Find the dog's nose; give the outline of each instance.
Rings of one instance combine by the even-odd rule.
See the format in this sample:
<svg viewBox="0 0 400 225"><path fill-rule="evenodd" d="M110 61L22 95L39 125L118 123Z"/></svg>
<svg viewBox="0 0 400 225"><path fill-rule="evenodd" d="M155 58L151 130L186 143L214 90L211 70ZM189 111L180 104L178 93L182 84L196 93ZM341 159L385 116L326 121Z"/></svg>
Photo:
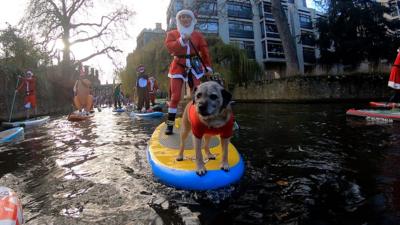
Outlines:
<svg viewBox="0 0 400 225"><path fill-rule="evenodd" d="M199 109L199 113L204 116L207 115L208 115L207 108L207 104L205 103L199 103L198 107Z"/></svg>

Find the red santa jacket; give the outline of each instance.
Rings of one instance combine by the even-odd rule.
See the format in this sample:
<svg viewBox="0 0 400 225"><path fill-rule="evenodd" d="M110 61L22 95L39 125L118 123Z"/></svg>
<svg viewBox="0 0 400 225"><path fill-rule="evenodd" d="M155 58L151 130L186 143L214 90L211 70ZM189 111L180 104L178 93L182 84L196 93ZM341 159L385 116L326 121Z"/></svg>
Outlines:
<svg viewBox="0 0 400 225"><path fill-rule="evenodd" d="M36 85L36 80L35 76L30 77L32 78L21 78L22 80L21 84L17 87L18 92L19 91L24 87L24 89L26 96L35 95Z"/></svg>
<svg viewBox="0 0 400 225"><path fill-rule="evenodd" d="M393 65L392 66L390 75L389 79L388 86L394 89L400 89L400 51L397 55L397 56Z"/></svg>
<svg viewBox="0 0 400 225"><path fill-rule="evenodd" d="M189 107L189 118L191 125L193 135L198 138L202 138L204 134L214 135L218 135L219 134L221 138L228 138L232 136L233 135L233 131L234 119L233 112L229 120L223 127L217 128L210 128L208 127L200 121L199 117L196 112L195 106L192 103Z"/></svg>
<svg viewBox="0 0 400 225"><path fill-rule="evenodd" d="M192 46L193 45L183 43L178 30L172 30L167 33L165 41L165 45L170 53L174 58L170 65L168 77L173 78L181 78L186 80L185 73L186 58L185 57L190 50L190 56L196 56L196 53ZM190 39L193 44L200 55L206 67L211 71L211 62L210 58L207 44L203 36L200 32L194 31L193 32ZM200 74L195 76L199 79L204 74Z"/></svg>

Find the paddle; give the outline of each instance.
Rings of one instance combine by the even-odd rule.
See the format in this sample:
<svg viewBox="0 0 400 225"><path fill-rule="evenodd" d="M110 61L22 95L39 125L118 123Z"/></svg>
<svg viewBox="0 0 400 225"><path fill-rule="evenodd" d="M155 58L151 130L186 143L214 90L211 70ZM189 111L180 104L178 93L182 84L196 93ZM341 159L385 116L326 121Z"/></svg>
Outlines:
<svg viewBox="0 0 400 225"><path fill-rule="evenodd" d="M17 93L16 89L18 88L19 82L20 77L18 77L15 90L14 93L13 99L12 102L11 109L8 122L11 122L11 119L14 105L15 101L16 93Z"/></svg>

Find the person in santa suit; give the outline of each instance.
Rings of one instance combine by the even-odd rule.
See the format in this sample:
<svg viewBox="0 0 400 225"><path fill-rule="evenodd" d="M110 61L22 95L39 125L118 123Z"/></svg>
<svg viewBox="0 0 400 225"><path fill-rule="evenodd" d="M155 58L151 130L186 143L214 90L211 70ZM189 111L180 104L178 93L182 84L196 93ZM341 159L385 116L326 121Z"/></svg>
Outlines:
<svg viewBox="0 0 400 225"><path fill-rule="evenodd" d="M400 103L400 46L397 50L397 56L393 65L392 66L388 84L388 86L394 89L395 93L391 97L389 100L389 102L393 102Z"/></svg>
<svg viewBox="0 0 400 225"><path fill-rule="evenodd" d="M148 86L150 102L153 107L155 105L156 93L159 92L158 84L156 79L152 76L150 76L148 80Z"/></svg>
<svg viewBox="0 0 400 225"><path fill-rule="evenodd" d="M137 109L139 111L147 111L150 109L150 105L148 89L148 76L145 72L145 68L144 65L139 65L136 70L137 71L136 90L138 98ZM143 110L143 105L145 108L145 110Z"/></svg>
<svg viewBox="0 0 400 225"><path fill-rule="evenodd" d="M173 132L173 128L178 106L181 96L181 90L184 82L188 82L191 91L200 84L200 78L205 75L209 76L209 73L212 73L211 65L211 61L206 40L200 32L194 31L194 27L197 22L193 12L190 10L185 9L178 12L176 16L177 29L168 32L165 41L165 45L173 58L169 68L168 78L170 78L169 87L170 100L168 106L168 117L166 123L167 127L165 131L165 135L171 135Z"/></svg>
<svg viewBox="0 0 400 225"><path fill-rule="evenodd" d="M15 92L21 91L22 89L25 91L24 106L26 110L26 118L29 119L30 115L30 109L33 108L36 116L37 112L36 103L36 78L32 72L33 71L28 70L26 73L26 77L19 77L22 81L20 85L16 88Z"/></svg>

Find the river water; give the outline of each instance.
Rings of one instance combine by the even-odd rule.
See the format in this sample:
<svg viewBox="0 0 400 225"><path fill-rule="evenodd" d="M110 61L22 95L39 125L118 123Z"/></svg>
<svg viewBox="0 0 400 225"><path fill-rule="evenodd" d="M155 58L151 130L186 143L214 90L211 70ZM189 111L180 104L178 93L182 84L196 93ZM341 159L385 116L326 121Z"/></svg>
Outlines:
<svg viewBox="0 0 400 225"><path fill-rule="evenodd" d="M27 130L23 141L0 146L0 186L7 186L15 190L22 200L26 224L130 224L204 224L208 225L235 224L330 225L347 224L351 225L400 224L400 124L345 117L345 110L355 105L339 104L238 104L233 108L240 127L232 139L245 161L246 172L238 184L215 191L198 192L178 190L161 184L153 178L146 156L146 146L152 132L162 120L134 120L125 113L112 113L110 108L96 113L90 121L71 123L63 116L54 117L43 127Z"/></svg>

